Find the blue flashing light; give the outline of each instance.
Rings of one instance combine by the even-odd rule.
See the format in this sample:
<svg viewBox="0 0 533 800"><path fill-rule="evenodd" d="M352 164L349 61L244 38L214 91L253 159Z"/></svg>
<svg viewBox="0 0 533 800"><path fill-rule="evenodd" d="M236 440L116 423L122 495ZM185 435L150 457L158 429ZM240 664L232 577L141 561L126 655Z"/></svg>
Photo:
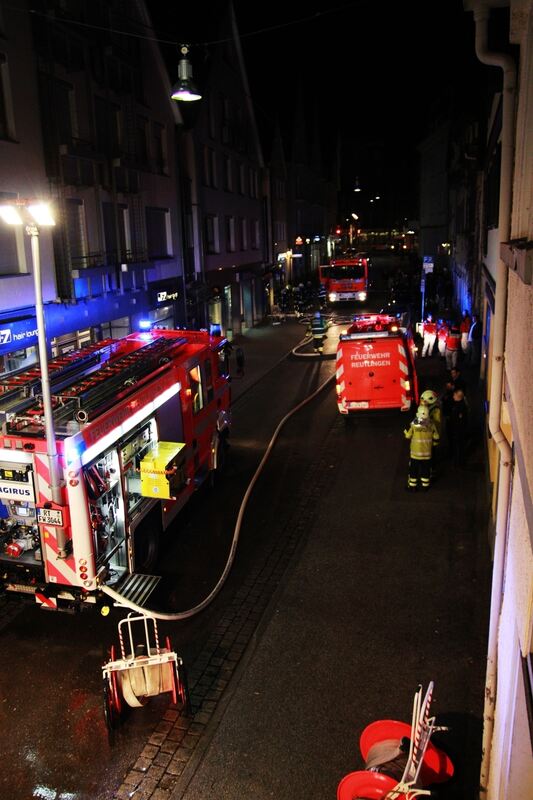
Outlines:
<svg viewBox="0 0 533 800"><path fill-rule="evenodd" d="M143 331L150 330L153 324L151 320L147 319L141 319L139 322L139 329Z"/></svg>
<svg viewBox="0 0 533 800"><path fill-rule="evenodd" d="M82 440L81 442L70 442L66 443L65 457L67 464L71 464L81 458L82 453L86 449L85 444Z"/></svg>

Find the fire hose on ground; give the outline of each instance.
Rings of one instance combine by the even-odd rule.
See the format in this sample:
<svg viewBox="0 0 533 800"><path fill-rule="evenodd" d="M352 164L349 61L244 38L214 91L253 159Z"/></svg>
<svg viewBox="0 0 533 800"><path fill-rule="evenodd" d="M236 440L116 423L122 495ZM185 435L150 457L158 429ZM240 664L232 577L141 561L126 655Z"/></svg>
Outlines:
<svg viewBox="0 0 533 800"><path fill-rule="evenodd" d="M271 438L264 454L248 486L240 506L233 534L231 546L223 572L212 590L200 603L189 609L179 612L162 612L145 608L124 597L116 590L108 586L103 586L102 591L112 599L117 606L125 607L155 620L174 621L189 619L204 610L215 598L225 583L234 561L246 507L255 485L271 453L281 431L288 420L296 413L319 394L335 377L334 372L311 394L299 403L284 416L277 426ZM300 349L308 345L313 338L307 335L291 351L292 355L301 358L308 358L324 360L329 357L316 353L300 353Z"/></svg>

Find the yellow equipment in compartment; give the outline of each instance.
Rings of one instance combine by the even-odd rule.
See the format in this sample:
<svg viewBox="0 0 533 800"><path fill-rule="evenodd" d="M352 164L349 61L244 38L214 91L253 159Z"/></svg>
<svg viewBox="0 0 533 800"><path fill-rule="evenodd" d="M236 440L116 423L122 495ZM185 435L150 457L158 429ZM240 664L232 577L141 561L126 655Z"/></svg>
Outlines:
<svg viewBox="0 0 533 800"><path fill-rule="evenodd" d="M163 499L175 499L185 480L185 443L165 442L156 442L140 462L141 482L141 493L143 497L147 497Z"/></svg>

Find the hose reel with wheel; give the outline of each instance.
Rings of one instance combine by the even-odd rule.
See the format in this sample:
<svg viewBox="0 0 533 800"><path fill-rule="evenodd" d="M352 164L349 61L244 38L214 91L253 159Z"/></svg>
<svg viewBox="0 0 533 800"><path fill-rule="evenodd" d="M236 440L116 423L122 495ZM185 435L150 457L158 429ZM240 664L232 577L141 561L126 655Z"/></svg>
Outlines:
<svg viewBox="0 0 533 800"><path fill-rule="evenodd" d="M157 621L148 615L132 613L118 623L120 655L117 659L114 645L110 651L110 660L102 667L104 684L104 713L107 726L110 731L119 724L123 703L133 708L145 706L151 698L167 692L171 693L173 704L180 704L187 714L190 710L186 674L182 661L172 649L169 637L166 637L164 647L160 644ZM140 629L143 635L137 634Z"/></svg>

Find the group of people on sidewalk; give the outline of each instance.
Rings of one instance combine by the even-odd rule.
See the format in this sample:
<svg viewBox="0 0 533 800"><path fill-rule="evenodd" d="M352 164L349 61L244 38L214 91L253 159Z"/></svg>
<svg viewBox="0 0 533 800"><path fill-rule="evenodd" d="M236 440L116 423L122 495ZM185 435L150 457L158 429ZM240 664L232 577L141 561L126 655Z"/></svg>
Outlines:
<svg viewBox="0 0 533 800"><path fill-rule="evenodd" d="M416 415L404 433L410 444L410 453L407 486L407 490L416 491L419 487L424 491L428 491L435 474L435 448L441 453L443 433L447 443L447 453L456 469L464 466L469 432L469 406L466 397L466 384L458 367L452 367L443 391L440 396L432 388L422 392Z"/></svg>
<svg viewBox="0 0 533 800"><path fill-rule="evenodd" d="M421 358L430 357L434 354L435 342L440 356L445 359L447 369L450 370L458 365L460 357L468 364L475 365L479 363L481 352L481 322L476 314L470 315L465 309L461 321L440 319L434 319L433 314L428 313L422 323L422 332L423 344Z"/></svg>

